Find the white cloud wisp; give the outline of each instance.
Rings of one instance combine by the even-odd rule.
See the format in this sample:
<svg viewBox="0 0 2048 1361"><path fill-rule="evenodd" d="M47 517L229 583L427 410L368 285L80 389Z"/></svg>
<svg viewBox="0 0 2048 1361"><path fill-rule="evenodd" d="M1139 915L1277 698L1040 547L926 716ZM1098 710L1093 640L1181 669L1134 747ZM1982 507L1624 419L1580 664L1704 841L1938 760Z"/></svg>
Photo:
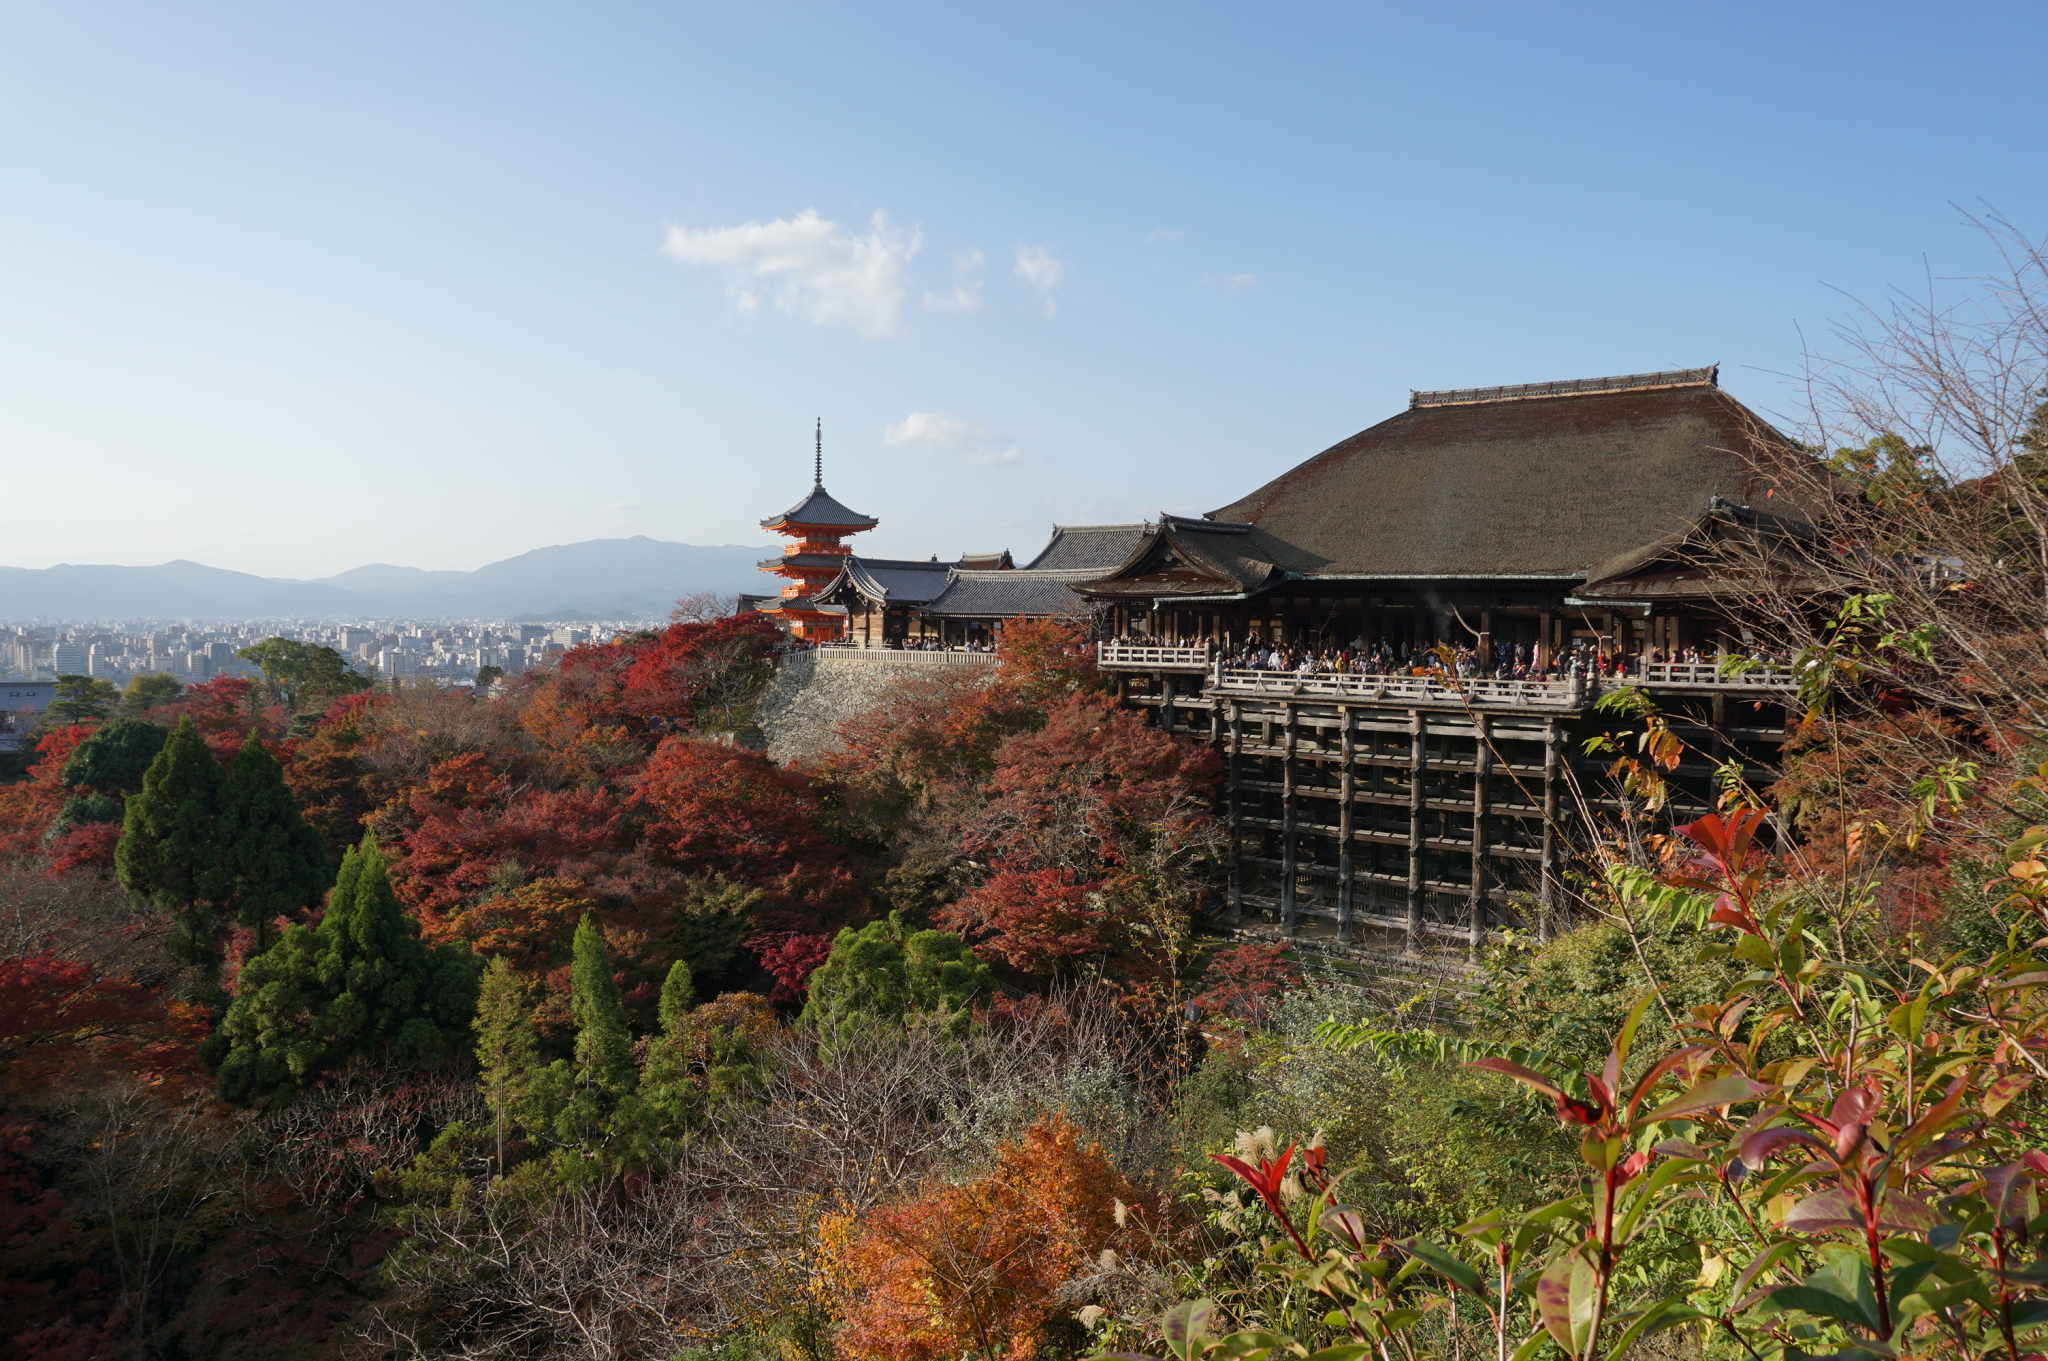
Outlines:
<svg viewBox="0 0 2048 1361"><path fill-rule="evenodd" d="M980 274L985 264L985 258L980 250L969 250L956 255L954 263L955 286L948 294L939 294L927 291L923 296L922 305L928 311L943 313L976 313L982 306Z"/></svg>
<svg viewBox="0 0 2048 1361"><path fill-rule="evenodd" d="M1047 316L1053 315L1057 310L1052 295L1064 281L1064 263L1042 246L1019 245L1016 249L1016 261L1012 275L1037 296L1043 305Z"/></svg>
<svg viewBox="0 0 2048 1361"><path fill-rule="evenodd" d="M992 438L986 428L978 424L942 413L912 412L902 421L885 425L882 436L885 447L951 454L972 466L993 467L1015 462L1022 457L1022 450L1012 441Z"/></svg>
<svg viewBox="0 0 2048 1361"><path fill-rule="evenodd" d="M923 245L920 233L904 233L877 210L866 234L854 234L809 209L792 218L698 231L672 226L662 246L663 252L685 264L713 266L724 270L737 308L743 313L755 312L760 302L757 286L768 284L777 305L793 313L806 312L814 324L843 326L873 338L899 332L909 262Z"/></svg>

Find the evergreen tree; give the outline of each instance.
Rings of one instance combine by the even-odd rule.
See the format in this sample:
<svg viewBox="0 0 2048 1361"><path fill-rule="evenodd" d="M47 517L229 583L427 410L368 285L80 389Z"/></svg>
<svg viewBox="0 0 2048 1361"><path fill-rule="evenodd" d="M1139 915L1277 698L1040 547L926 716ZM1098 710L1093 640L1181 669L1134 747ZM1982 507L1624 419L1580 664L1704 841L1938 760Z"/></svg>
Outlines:
<svg viewBox="0 0 2048 1361"><path fill-rule="evenodd" d="M676 1035L681 1022L696 1002L692 973L689 964L682 959L673 963L664 980L658 999L658 1016L663 1034L672 1038Z"/></svg>
<svg viewBox="0 0 2048 1361"><path fill-rule="evenodd" d="M219 765L187 715L163 745L143 775L141 791L127 800L115 861L118 880L137 903L173 916L173 950L195 963L210 964L218 959L217 939L222 925L218 905L225 892L215 837L225 782Z"/></svg>
<svg viewBox="0 0 2048 1361"><path fill-rule="evenodd" d="M601 1159L627 1155L639 1144L644 1122L635 1092L639 1077L632 1060L632 1043L621 998L612 975L602 929L593 915L585 914L574 936L571 972L571 1008L577 1024L573 1060L557 1060L537 1075L532 1087L531 1111L535 1124L547 1127L585 1174L598 1166Z"/></svg>
<svg viewBox="0 0 2048 1361"><path fill-rule="evenodd" d="M302 817L296 800L285 784L281 767L252 728L229 775L216 834L224 898L240 922L260 932L278 916L295 917L318 905L329 885L330 873L323 839Z"/></svg>
<svg viewBox="0 0 2048 1361"><path fill-rule="evenodd" d="M170 736L163 726L130 718L118 718L99 727L74 750L61 770L59 780L67 786L82 787L107 796L130 795L141 788L145 775Z"/></svg>
<svg viewBox="0 0 2048 1361"><path fill-rule="evenodd" d="M571 987L572 1008L578 1027L575 1043L576 1076L581 1084L616 1096L631 1090L637 1077L632 1060L632 1042L621 997L611 970L602 928L593 914L584 915L574 936Z"/></svg>
<svg viewBox="0 0 2048 1361"><path fill-rule="evenodd" d="M504 956L493 956L480 981L476 1016L473 1022L480 1084L494 1117L498 1168L501 1176L505 1167L505 1147L508 1124L517 1121L525 1124L527 1095L540 1065L537 1041L532 1024L532 988L528 981L512 967Z"/></svg>
<svg viewBox="0 0 2048 1361"><path fill-rule="evenodd" d="M217 1067L218 1092L226 1100L246 1105L267 1097L282 1103L326 1072L356 1058L411 1067L426 1066L462 1052L477 1003L477 972L466 946L446 945L430 949L419 940L417 923L402 910L390 887L384 859L371 837L346 858L319 926L292 925L280 940L243 966L235 999L202 1054Z"/></svg>
<svg viewBox="0 0 2048 1361"><path fill-rule="evenodd" d="M811 976L802 1020L816 1029L829 1048L841 1046L865 1029L918 1016L933 1019L956 1029L968 1023L970 1003L993 986L992 972L957 936L935 931L908 931L900 912L857 930L841 929L827 959Z"/></svg>

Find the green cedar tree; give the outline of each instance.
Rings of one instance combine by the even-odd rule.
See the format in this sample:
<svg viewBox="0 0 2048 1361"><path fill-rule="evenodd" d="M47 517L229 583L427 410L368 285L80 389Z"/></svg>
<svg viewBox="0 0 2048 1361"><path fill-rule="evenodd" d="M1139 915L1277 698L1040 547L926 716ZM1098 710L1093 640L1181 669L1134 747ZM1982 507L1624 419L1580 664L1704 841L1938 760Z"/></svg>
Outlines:
<svg viewBox="0 0 2048 1361"><path fill-rule="evenodd" d="M694 1005L696 1000L691 968L685 960L677 960L672 965L664 980L658 999L658 1016L663 1035L675 1036L683 1019Z"/></svg>
<svg viewBox="0 0 2048 1361"><path fill-rule="evenodd" d="M498 1169L503 1174L508 1124L529 1123L528 1094L540 1065L538 1043L532 1022L533 987L502 955L492 957L481 978L473 1027L476 1037L475 1053L480 1084L494 1117Z"/></svg>
<svg viewBox="0 0 2048 1361"><path fill-rule="evenodd" d="M575 1042L576 1075L583 1084L616 1095L632 1090L636 1076L632 1061L632 1041L619 989L614 980L601 925L593 914L584 915L574 936L570 1002L578 1027Z"/></svg>
<svg viewBox="0 0 2048 1361"><path fill-rule="evenodd" d="M218 907L224 888L215 837L226 780L189 716L182 719L144 774L140 791L127 800L115 861L118 880L136 902L173 917L172 950L188 960L209 965L218 960L217 940L222 926Z"/></svg>
<svg viewBox="0 0 2048 1361"><path fill-rule="evenodd" d="M145 775L170 736L168 730L160 725L131 718L117 718L98 728L74 749L59 774L60 782L68 786L82 787L104 795L126 795L139 791Z"/></svg>
<svg viewBox="0 0 2048 1361"><path fill-rule="evenodd" d="M426 1067L463 1051L477 1002L477 969L465 944L428 947L420 940L417 923L402 910L390 887L385 861L372 836L346 858L318 926L291 925L280 940L242 966L235 998L202 1055L216 1066L219 1095L245 1105L267 1098L281 1105L323 1074L357 1058L405 1067Z"/></svg>
<svg viewBox="0 0 2048 1361"><path fill-rule="evenodd" d="M296 917L317 906L330 884L330 871L323 837L303 819L296 800L286 786L281 766L252 728L230 772L216 832L225 898L241 924L261 929L279 916Z"/></svg>

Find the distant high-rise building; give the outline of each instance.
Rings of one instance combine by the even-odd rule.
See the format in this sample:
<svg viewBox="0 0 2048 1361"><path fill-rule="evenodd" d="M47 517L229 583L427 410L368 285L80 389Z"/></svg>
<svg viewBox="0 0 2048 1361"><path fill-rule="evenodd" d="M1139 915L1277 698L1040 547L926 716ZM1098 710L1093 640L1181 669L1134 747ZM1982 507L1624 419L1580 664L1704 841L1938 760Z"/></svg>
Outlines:
<svg viewBox="0 0 2048 1361"><path fill-rule="evenodd" d="M73 642L59 642L54 649L53 661L56 673L60 675L87 675L87 656L84 648Z"/></svg>

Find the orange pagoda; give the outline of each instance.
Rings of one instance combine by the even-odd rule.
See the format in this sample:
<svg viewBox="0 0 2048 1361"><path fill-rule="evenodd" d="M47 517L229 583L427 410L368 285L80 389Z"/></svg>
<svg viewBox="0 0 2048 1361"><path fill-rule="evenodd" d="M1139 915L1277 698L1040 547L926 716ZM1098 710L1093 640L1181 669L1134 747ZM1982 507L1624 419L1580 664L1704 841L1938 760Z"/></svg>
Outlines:
<svg viewBox="0 0 2048 1361"><path fill-rule="evenodd" d="M817 427L813 487L807 498L780 515L760 521L763 527L790 540L782 556L760 562L760 569L787 579L779 597L762 601L756 608L785 626L796 637L815 642L836 641L845 630L846 607L819 604L813 597L839 574L852 552L842 541L846 536L873 528L879 521L850 510L827 493L822 482L822 418Z"/></svg>

